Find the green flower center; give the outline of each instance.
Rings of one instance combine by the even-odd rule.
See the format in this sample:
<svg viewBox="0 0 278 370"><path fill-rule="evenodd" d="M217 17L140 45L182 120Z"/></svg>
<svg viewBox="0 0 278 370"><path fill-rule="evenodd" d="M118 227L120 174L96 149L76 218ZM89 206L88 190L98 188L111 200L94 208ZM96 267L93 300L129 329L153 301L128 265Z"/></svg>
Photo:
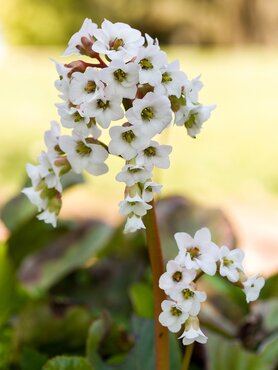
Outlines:
<svg viewBox="0 0 278 370"><path fill-rule="evenodd" d="M116 38L112 41L110 41L109 46L110 46L110 50L114 50L117 51L120 47L124 45L123 39L120 38Z"/></svg>
<svg viewBox="0 0 278 370"><path fill-rule="evenodd" d="M182 311L176 307L174 305L171 309L171 311L170 311L173 316L175 316L179 317L182 313Z"/></svg>
<svg viewBox="0 0 278 370"><path fill-rule="evenodd" d="M79 122L84 120L84 116L83 118L77 110L73 115L73 118L74 122L78 123Z"/></svg>
<svg viewBox="0 0 278 370"><path fill-rule="evenodd" d="M147 107L143 109L141 113L141 117L145 120L146 120L150 121L154 116L154 112L152 108L153 107Z"/></svg>
<svg viewBox="0 0 278 370"><path fill-rule="evenodd" d="M121 135L123 139L124 140L129 143L131 143L136 137L136 136L132 130L128 130L128 131L122 133Z"/></svg>
<svg viewBox="0 0 278 370"><path fill-rule="evenodd" d="M97 103L98 108L105 110L108 106L109 108L109 101L104 102L103 100L99 99L98 98Z"/></svg>
<svg viewBox="0 0 278 370"><path fill-rule="evenodd" d="M144 155L148 157L151 157L156 155L156 148L151 146L145 149L144 150Z"/></svg>
<svg viewBox="0 0 278 370"><path fill-rule="evenodd" d="M166 72L165 71L162 75L162 81L160 82L164 83L167 83L172 81L172 77Z"/></svg>
<svg viewBox="0 0 278 370"><path fill-rule="evenodd" d="M191 258L194 258L198 256L200 251L198 247L193 247L189 249L188 252L190 254Z"/></svg>
<svg viewBox="0 0 278 370"><path fill-rule="evenodd" d="M188 119L188 120L184 122L184 126L189 129L190 128L192 128L195 124L196 115L198 114L194 113L196 114L191 114Z"/></svg>
<svg viewBox="0 0 278 370"><path fill-rule="evenodd" d="M113 72L113 73L115 80L120 81L118 82L123 82L126 78L127 77L127 73L120 69L118 69Z"/></svg>
<svg viewBox="0 0 278 370"><path fill-rule="evenodd" d="M142 69L148 70L149 69L153 69L153 65L147 58L143 58L139 63L139 65L140 65Z"/></svg>
<svg viewBox="0 0 278 370"><path fill-rule="evenodd" d="M224 266L228 266L227 267L234 263L234 261L232 260L228 260L230 259L223 258L223 262Z"/></svg>
<svg viewBox="0 0 278 370"><path fill-rule="evenodd" d="M83 157L84 156L89 156L92 151L92 149L90 147L86 146L84 142L82 141L78 141L75 150L79 155Z"/></svg>
<svg viewBox="0 0 278 370"><path fill-rule="evenodd" d="M95 92L96 88L96 83L93 81L88 81L85 87L84 88L85 92L90 93Z"/></svg>
<svg viewBox="0 0 278 370"><path fill-rule="evenodd" d="M182 272L178 271L176 271L172 276L173 281L177 282L181 281L183 275Z"/></svg>
<svg viewBox="0 0 278 370"><path fill-rule="evenodd" d="M182 290L182 294L184 298L184 299L188 299L194 297L194 292L187 288Z"/></svg>

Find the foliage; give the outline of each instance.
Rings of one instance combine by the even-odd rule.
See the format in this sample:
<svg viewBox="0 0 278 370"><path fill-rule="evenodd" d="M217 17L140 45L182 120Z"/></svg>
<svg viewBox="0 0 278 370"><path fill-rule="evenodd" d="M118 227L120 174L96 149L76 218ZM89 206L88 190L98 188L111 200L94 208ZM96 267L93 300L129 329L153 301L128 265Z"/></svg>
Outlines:
<svg viewBox="0 0 278 370"><path fill-rule="evenodd" d="M153 307L151 276L143 232L127 236L122 233L123 225L116 229L96 220L83 222L61 221L55 231L36 221L33 212L20 196L5 205L2 213L3 219L11 233L6 245L0 247L0 368L4 370L134 370L134 368L152 370L154 366ZM220 277L206 278L202 283L210 294L201 317L202 325L209 334L208 344L202 347L196 346L194 351L192 369L201 370L206 362L209 370L225 369L250 370L274 370L277 350L278 308L276 284L277 275L268 280L262 295L263 299L249 309L240 290L228 287ZM206 223L213 229L218 241L233 246L235 239L233 231L222 212L202 208L180 197L171 197L158 202L159 224L163 238L163 247L168 259L175 253L171 235L179 229L194 230ZM183 351L175 335L171 335L171 370L179 369ZM12 219L13 210L19 208L16 218ZM75 181L71 181L69 185L74 185Z"/></svg>

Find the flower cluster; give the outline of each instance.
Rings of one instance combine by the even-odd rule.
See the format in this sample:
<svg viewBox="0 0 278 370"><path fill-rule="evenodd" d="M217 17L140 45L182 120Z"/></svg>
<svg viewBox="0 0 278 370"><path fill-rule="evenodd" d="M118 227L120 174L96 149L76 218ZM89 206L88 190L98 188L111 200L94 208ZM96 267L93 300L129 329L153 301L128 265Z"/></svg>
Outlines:
<svg viewBox="0 0 278 370"><path fill-rule="evenodd" d="M154 192L159 192L162 186L152 181L152 172L155 167L165 169L169 167L169 155L173 148L169 145L161 145L155 138L173 122L178 126L184 126L189 136L194 137L199 133L203 124L209 117L215 106L204 106L198 102L198 95L202 85L199 77L191 80L181 71L178 61L168 63L166 53L161 50L157 41L124 23L112 23L105 19L100 28L87 18L79 31L72 36L64 55L78 54L91 58L84 60L75 60L68 64L55 63L59 78L54 84L60 93L61 102L57 104L61 125L71 130L70 135L61 135L58 123L53 123L50 131L46 133L45 141L48 151L41 154L38 166L28 165L27 170L33 185L23 191L41 212L38 217L54 225L61 206L61 176L69 171L79 173L86 171L96 176L106 173L108 168L105 162L109 154L122 157L125 161L123 168L115 178L126 185L125 198L120 204L120 213L128 217L125 232L131 232L144 227L142 218L151 207ZM109 128L110 140L107 145L100 140L102 131ZM116 120L120 123L112 125Z"/></svg>
<svg viewBox="0 0 278 370"><path fill-rule="evenodd" d="M212 276L218 272L222 277L226 277L230 282L240 287L246 295L247 303L257 299L261 289L264 285L264 279L259 276L247 277L243 269L242 263L244 256L243 250L237 249L231 250L225 246L219 247L211 241L211 236L210 231L206 228L202 228L196 232L193 239L189 234L181 232L175 234L175 239L179 250L178 254L174 260L170 260L167 264L166 271L160 278L159 283L159 287L164 290L169 299L162 301L162 312L159 317L160 323L168 328L171 332L177 333L183 328L184 330L180 337L185 345L191 344L195 341L206 344L207 338L200 328L198 316L202 304L206 299L206 293L198 291L196 285L197 280L205 273Z"/></svg>

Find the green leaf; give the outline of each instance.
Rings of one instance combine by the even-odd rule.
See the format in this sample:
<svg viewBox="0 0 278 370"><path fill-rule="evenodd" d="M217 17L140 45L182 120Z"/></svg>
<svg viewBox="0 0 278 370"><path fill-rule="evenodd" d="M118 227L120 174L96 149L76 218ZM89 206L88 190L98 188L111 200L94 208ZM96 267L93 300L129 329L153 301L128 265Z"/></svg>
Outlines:
<svg viewBox="0 0 278 370"><path fill-rule="evenodd" d="M135 283L130 287L129 292L129 293L135 313L139 316L147 318L153 318L154 316L154 307L153 294L151 286L145 283Z"/></svg>
<svg viewBox="0 0 278 370"><path fill-rule="evenodd" d="M260 299L278 298L278 273L277 273L266 280L265 285L262 290L260 294Z"/></svg>
<svg viewBox="0 0 278 370"><path fill-rule="evenodd" d="M271 369L277 368L274 366L278 366L278 333L277 333L266 340L260 347L259 350L260 355L263 359L266 364L271 365Z"/></svg>
<svg viewBox="0 0 278 370"><path fill-rule="evenodd" d="M59 356L50 360L43 366L42 370L93 370L93 369L88 363L85 358L81 357L67 356Z"/></svg>
<svg viewBox="0 0 278 370"><path fill-rule="evenodd" d="M2 370L6 370L10 369L10 365L12 358L13 352L13 332L11 328L9 327L4 327L6 328L1 327L0 332L0 369Z"/></svg>
<svg viewBox="0 0 278 370"><path fill-rule="evenodd" d="M47 356L36 351L36 350L29 348L24 348L21 357L20 365L22 369L23 370L31 370L29 369L36 370L40 370L47 360Z"/></svg>
<svg viewBox="0 0 278 370"><path fill-rule="evenodd" d="M135 341L134 347L131 349L123 363L115 365L109 365L103 361L98 353L99 346L106 332L107 324L104 319L100 319L92 324L89 333L87 344L87 358L97 370L132 370L136 369L153 370L154 368L155 357L154 328L154 321L150 319L146 319L135 317L132 321L132 331ZM170 369L175 370L179 369L181 364L181 351L177 340L175 336L171 334L170 339Z"/></svg>
<svg viewBox="0 0 278 370"><path fill-rule="evenodd" d="M207 362L208 370L272 370L266 363L260 355L255 353L249 352L243 349L238 341L230 341L216 334L209 332L208 335L208 341L205 347L207 354Z"/></svg>

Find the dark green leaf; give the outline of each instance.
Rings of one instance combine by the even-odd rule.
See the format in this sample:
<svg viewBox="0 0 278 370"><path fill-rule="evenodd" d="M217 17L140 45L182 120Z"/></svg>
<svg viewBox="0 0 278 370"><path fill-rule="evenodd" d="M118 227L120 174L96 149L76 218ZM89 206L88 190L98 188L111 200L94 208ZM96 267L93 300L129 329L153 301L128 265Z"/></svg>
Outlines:
<svg viewBox="0 0 278 370"><path fill-rule="evenodd" d="M47 356L40 353L33 349L29 348L24 348L21 358L20 365L22 369L23 370L31 370L29 369L36 370L41 370L42 366L45 364L47 360Z"/></svg>
<svg viewBox="0 0 278 370"><path fill-rule="evenodd" d="M154 309L153 292L151 286L145 283L135 283L130 287L129 292L129 293L135 313L139 316L147 318L153 318L154 316Z"/></svg>
<svg viewBox="0 0 278 370"><path fill-rule="evenodd" d="M260 294L260 299L268 299L273 297L278 298L278 274L275 274L266 280L265 285L262 290Z"/></svg>
<svg viewBox="0 0 278 370"><path fill-rule="evenodd" d="M59 356L48 361L44 366L42 370L93 370L93 369L84 358L81 357Z"/></svg>

